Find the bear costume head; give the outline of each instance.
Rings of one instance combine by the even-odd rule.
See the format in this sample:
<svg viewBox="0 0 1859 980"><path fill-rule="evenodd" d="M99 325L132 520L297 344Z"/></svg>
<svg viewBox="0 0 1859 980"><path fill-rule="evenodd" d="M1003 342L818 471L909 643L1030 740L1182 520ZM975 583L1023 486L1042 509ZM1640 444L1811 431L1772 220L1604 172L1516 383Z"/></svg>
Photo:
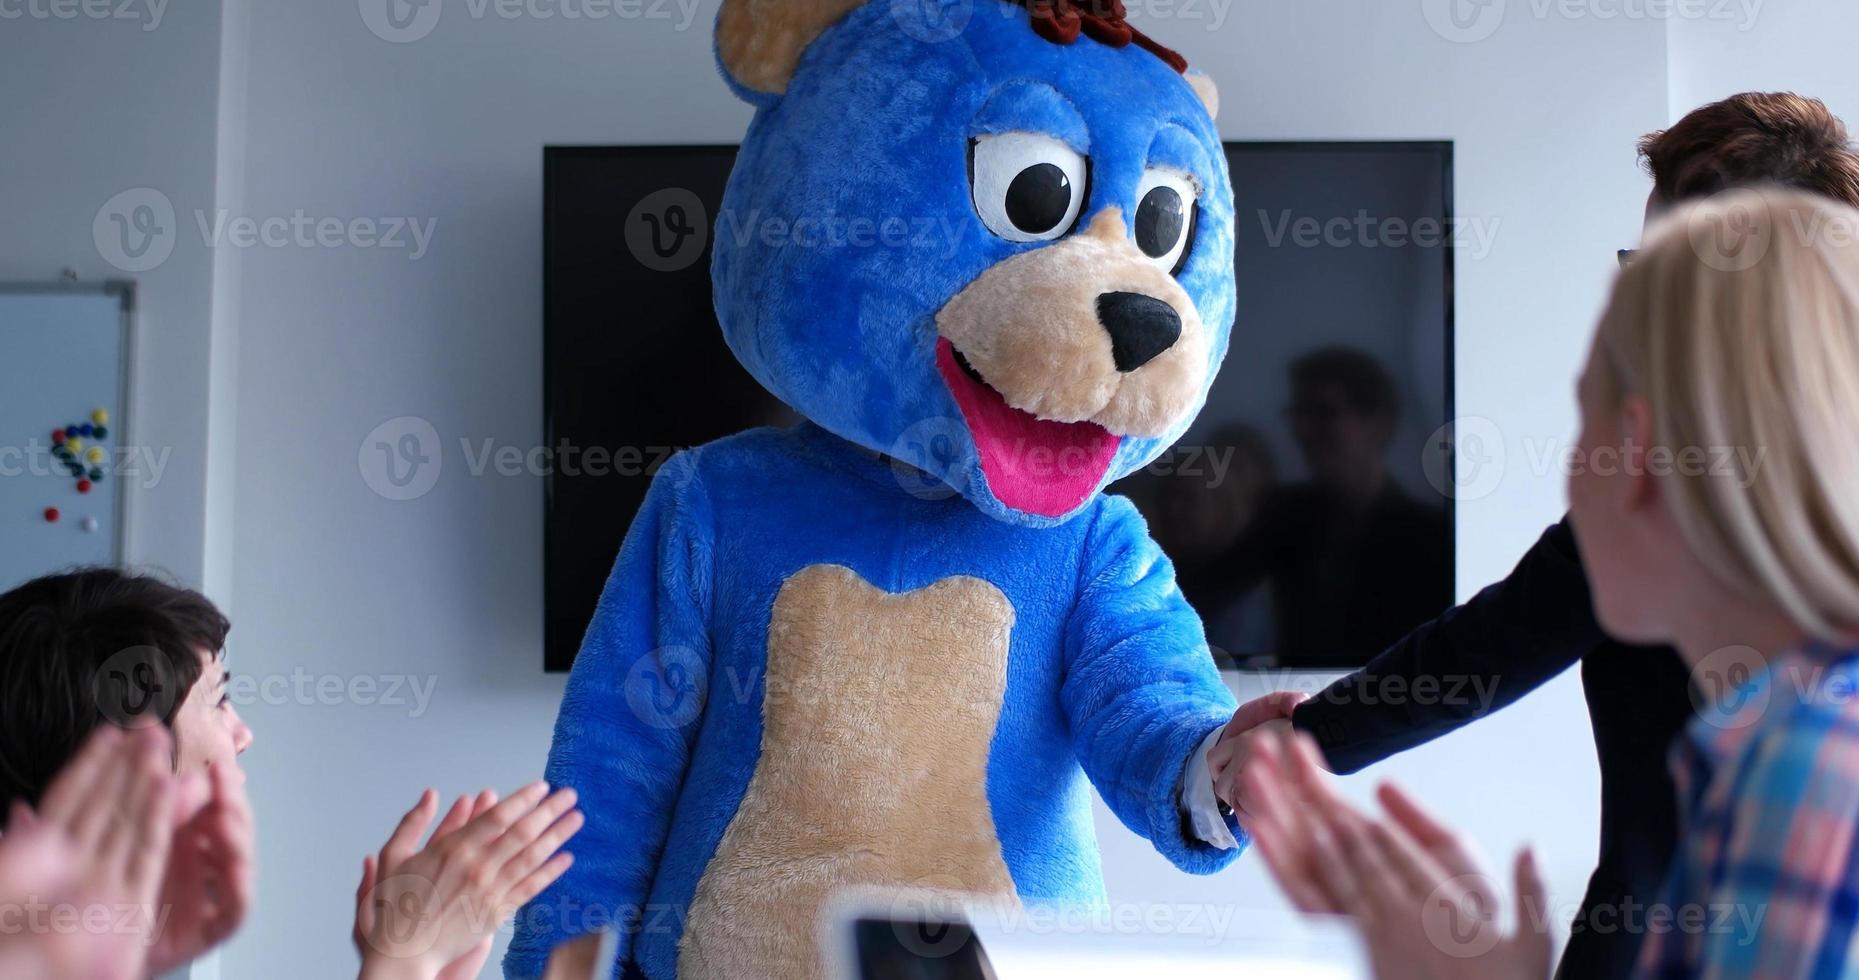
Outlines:
<svg viewBox="0 0 1859 980"><path fill-rule="evenodd" d="M1233 203L1210 82L1127 24L1115 0L726 0L717 24L716 55L730 87L757 108L719 211L712 268L717 310L729 347L761 384L819 427L899 462L923 484L912 492L960 493L987 514L1019 524L1051 526L1078 513L1109 483L1147 464L1184 432L1199 410L1226 349L1234 315Z"/></svg>

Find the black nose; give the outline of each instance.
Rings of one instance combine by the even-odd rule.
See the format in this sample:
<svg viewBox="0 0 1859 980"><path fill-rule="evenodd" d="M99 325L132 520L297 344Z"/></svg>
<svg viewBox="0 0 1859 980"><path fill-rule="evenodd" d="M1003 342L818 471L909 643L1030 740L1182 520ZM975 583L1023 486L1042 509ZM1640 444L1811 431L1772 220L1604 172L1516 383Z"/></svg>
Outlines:
<svg viewBox="0 0 1859 980"><path fill-rule="evenodd" d="M1168 303L1147 295L1127 292L1101 293L1097 300L1097 317L1111 337L1114 363L1119 372L1131 372L1152 360L1175 344L1181 333L1181 318Z"/></svg>

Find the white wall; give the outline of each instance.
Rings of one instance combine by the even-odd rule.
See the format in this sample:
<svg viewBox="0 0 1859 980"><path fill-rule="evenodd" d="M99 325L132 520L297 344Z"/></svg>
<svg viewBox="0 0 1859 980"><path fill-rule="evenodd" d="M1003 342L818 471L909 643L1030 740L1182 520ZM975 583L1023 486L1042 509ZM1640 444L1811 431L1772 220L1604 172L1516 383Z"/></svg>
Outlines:
<svg viewBox="0 0 1859 980"><path fill-rule="evenodd" d="M1768 0L1750 12L1731 17L1673 20L1670 29L1670 116L1675 119L1696 106L1740 92L1789 90L1823 99L1837 115L1859 127L1859 73L1854 70L1853 39L1859 36L1859 6L1834 0Z"/></svg>
<svg viewBox="0 0 1859 980"><path fill-rule="evenodd" d="M427 781L448 792L521 783L539 772L562 680L540 674L540 484L532 479L469 475L459 440L529 447L540 430L540 162L543 143L734 141L749 117L714 76L707 33L716 0L649 18L506 20L454 0L425 37L393 44L370 31L354 3L229 0L224 5L173 5L149 38L117 25L0 21L0 133L54 134L0 151L0 278L47 277L65 263L102 275L89 232L95 209L125 186L161 187L186 216L175 256L144 278L144 379L143 421L176 447L173 471L139 511L135 552L215 582L234 612L233 669L274 685L245 711L259 738L249 760L262 837L260 909L225 957L225 976L321 977L347 965L348 905L360 859ZM1501 575L1562 507L1559 475L1532 467L1532 454L1573 433L1570 385L1618 247L1634 243L1645 183L1633 165L1632 139L1667 120L1664 23L1536 14L1517 0L1491 36L1461 44L1430 28L1422 0L1308 0L1295 4L1137 5L1139 21L1217 78L1224 95L1223 131L1231 138L1454 138L1458 213L1500 222L1493 251L1458 267L1459 412L1493 421L1511 458L1494 492L1459 506L1461 595ZM1557 897L1573 906L1594 856L1596 780L1580 691L1572 675L1499 717L1383 766L1503 855L1526 836L1542 844ZM245 217L409 218L435 223L428 252L356 247L206 248L191 213L223 207ZM1121 831L1106 827L1107 874L1116 900L1280 904L1253 861L1213 880L1178 876ZM404 415L431 421L444 452L437 485L418 500L394 501L373 492L357 458L372 429ZM429 705L322 704L316 683L435 684ZM216 532L201 519L207 483L232 495L215 497ZM210 428L216 441L211 468L199 447Z"/></svg>
<svg viewBox="0 0 1859 980"><path fill-rule="evenodd" d="M52 17L50 4L6 4L0 25L0 163L0 282L48 282L69 267L87 282L128 276L103 255L92 233L99 211L124 191L137 192L130 204L161 194L181 212L214 207L220 22L218 2L154 6L138 3L104 5L113 16L94 19L72 4L78 16ZM167 458L165 468L123 483L128 499L126 555L133 562L160 566L187 583L199 585L206 575L203 550L212 257L198 236L181 223L161 229L153 248L173 247L165 262L139 276L137 385L134 402L116 415L135 443ZM5 370L56 370L55 366L0 365Z"/></svg>

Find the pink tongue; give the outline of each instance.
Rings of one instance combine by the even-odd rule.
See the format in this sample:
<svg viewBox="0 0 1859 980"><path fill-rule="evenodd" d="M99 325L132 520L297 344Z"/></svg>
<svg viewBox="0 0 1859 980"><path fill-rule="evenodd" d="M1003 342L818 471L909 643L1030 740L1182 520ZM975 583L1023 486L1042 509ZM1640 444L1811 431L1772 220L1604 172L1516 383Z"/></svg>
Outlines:
<svg viewBox="0 0 1859 980"><path fill-rule="evenodd" d="M1001 503L1013 509L1040 516L1059 517L1075 509L1094 493L1117 451L1121 440L1093 422L1068 423L1043 420L1007 404L999 392L970 378L956 362L953 345L940 338L937 349L938 368L960 407L978 450L983 473L990 490Z"/></svg>

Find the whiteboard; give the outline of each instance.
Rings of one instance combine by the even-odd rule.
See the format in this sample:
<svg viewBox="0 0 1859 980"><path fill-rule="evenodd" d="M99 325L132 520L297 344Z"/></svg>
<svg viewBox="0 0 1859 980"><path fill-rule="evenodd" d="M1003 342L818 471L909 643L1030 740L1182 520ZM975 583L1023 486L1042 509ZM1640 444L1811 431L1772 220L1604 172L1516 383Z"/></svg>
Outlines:
<svg viewBox="0 0 1859 980"><path fill-rule="evenodd" d="M0 285L0 591L54 571L85 564L120 564L125 483L148 479L154 471L143 450L126 438L134 285L113 282L94 284ZM80 442L69 456L55 453L52 435L65 428ZM104 438L95 438L94 411L107 412ZM74 474L67 459L81 463L83 475ZM94 435L85 438L80 427L89 423ZM80 492L79 479L89 481L87 492ZM48 509L56 509L57 520L48 520Z"/></svg>

